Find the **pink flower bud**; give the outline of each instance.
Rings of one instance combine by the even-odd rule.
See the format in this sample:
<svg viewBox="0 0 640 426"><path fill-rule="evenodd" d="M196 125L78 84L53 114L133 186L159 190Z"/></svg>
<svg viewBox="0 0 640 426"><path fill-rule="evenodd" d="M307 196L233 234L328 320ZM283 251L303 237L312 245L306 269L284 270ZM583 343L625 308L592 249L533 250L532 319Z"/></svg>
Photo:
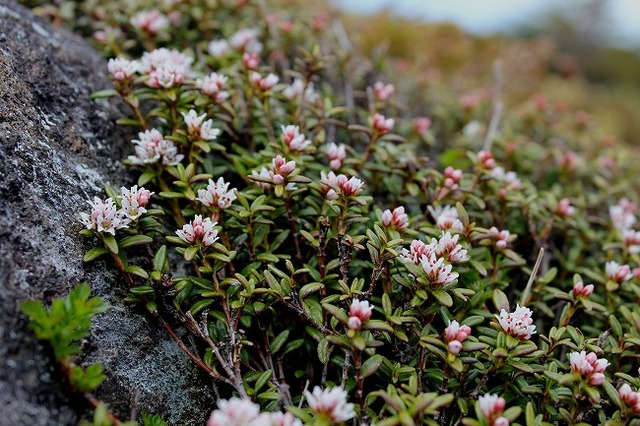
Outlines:
<svg viewBox="0 0 640 426"><path fill-rule="evenodd" d="M459 340L453 340L448 343L448 351L456 355L460 352L462 348L462 344Z"/></svg>
<svg viewBox="0 0 640 426"><path fill-rule="evenodd" d="M379 135L383 135L389 132L393 129L395 122L393 119L386 119L382 114L376 113L372 119L372 127Z"/></svg>

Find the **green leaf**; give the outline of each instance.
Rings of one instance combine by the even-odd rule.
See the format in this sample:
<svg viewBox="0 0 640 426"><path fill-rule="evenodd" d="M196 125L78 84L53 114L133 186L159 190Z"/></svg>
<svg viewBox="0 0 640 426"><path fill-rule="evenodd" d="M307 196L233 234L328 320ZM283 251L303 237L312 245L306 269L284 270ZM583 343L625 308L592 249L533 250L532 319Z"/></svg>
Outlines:
<svg viewBox="0 0 640 426"><path fill-rule="evenodd" d="M305 298L311 294L323 288L324 284L320 282L314 282L305 285L300 289L299 294L300 298Z"/></svg>
<svg viewBox="0 0 640 426"><path fill-rule="evenodd" d="M132 236L126 237L119 242L118 244L120 248L124 248L135 245L148 244L153 243L153 238L145 235L134 235Z"/></svg>
<svg viewBox="0 0 640 426"><path fill-rule="evenodd" d="M163 272L166 263L167 257L167 249L166 245L162 245L158 250L155 255L154 258L154 270Z"/></svg>
<svg viewBox="0 0 640 426"><path fill-rule="evenodd" d="M615 403L615 404L618 408L622 408L622 406L619 393L618 392L611 383L607 380L606 380L601 384L610 400Z"/></svg>
<svg viewBox="0 0 640 426"><path fill-rule="evenodd" d="M325 303L326 304L322 304L322 308L339 321L343 324L346 325L348 322L348 317L346 313L341 309L333 305Z"/></svg>
<svg viewBox="0 0 640 426"><path fill-rule="evenodd" d="M84 263L85 262L89 262L94 260L101 256L110 252L109 250L103 247L96 247L86 252L83 258Z"/></svg>
<svg viewBox="0 0 640 426"><path fill-rule="evenodd" d="M214 301L211 299L202 299L204 300L200 300L193 304L189 310L189 312L193 315L195 315L210 305Z"/></svg>
<svg viewBox="0 0 640 426"><path fill-rule="evenodd" d="M271 370L267 370L260 375L256 381L255 387L254 388L257 393L270 379L272 375L272 371Z"/></svg>
<svg viewBox="0 0 640 426"><path fill-rule="evenodd" d="M270 344L271 352L272 354L276 354L282 347L288 338L290 333L290 329L285 329L276 336L273 339Z"/></svg>
<svg viewBox="0 0 640 426"><path fill-rule="evenodd" d="M90 99L93 100L104 98L112 97L117 95L119 93L115 90L113 89L105 89L107 90L103 90L94 92L90 95Z"/></svg>
<svg viewBox="0 0 640 426"><path fill-rule="evenodd" d="M370 376L376 372L384 360L384 356L376 354L371 357L364 362L361 367L361 371L360 372L362 377L365 378Z"/></svg>
<svg viewBox="0 0 640 426"><path fill-rule="evenodd" d="M135 265L131 265L124 269L127 273L135 275L145 279L148 279L149 277L146 271L140 267Z"/></svg>
<svg viewBox="0 0 640 426"><path fill-rule="evenodd" d="M118 244L116 240L113 235L107 234L102 234L102 238L103 242L104 243L106 248L114 254L118 254L119 249L118 248Z"/></svg>
<svg viewBox="0 0 640 426"><path fill-rule="evenodd" d="M146 413L142 413L143 425L144 426L168 426L166 422L158 415L151 415Z"/></svg>
<svg viewBox="0 0 640 426"><path fill-rule="evenodd" d="M183 256L186 261L190 261L195 257L199 250L199 246L189 246L184 252Z"/></svg>
<svg viewBox="0 0 640 426"><path fill-rule="evenodd" d="M510 311L509 306L509 302L507 297L504 292L503 292L499 289L494 289L492 297L494 305L496 308L497 312L499 312L503 309L507 311L508 312Z"/></svg>
<svg viewBox="0 0 640 426"><path fill-rule="evenodd" d="M451 297L446 291L442 290L437 290L432 292L432 294L438 301L438 302L444 306L449 307L453 306L453 301Z"/></svg>
<svg viewBox="0 0 640 426"><path fill-rule="evenodd" d="M321 363L325 364L329 362L329 356L330 354L329 341L325 338L319 342L317 349L318 357Z"/></svg>

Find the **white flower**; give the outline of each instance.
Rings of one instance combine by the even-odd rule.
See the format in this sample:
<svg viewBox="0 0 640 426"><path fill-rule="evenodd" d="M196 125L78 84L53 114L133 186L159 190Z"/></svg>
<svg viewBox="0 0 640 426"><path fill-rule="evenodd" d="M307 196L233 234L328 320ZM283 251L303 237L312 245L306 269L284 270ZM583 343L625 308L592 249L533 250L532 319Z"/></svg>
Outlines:
<svg viewBox="0 0 640 426"><path fill-rule="evenodd" d="M441 230L451 230L464 231L464 225L459 219L458 213L455 207L448 205L445 206L434 206L436 207L429 206L427 207L430 213L436 222L436 226Z"/></svg>
<svg viewBox="0 0 640 426"><path fill-rule="evenodd" d="M301 100L304 93L304 98L306 102L312 103L316 103L319 97L314 90L314 85L312 82L308 82L305 90L305 82L301 79L295 79L293 83L289 86L284 89L283 94L287 99L292 100L297 99Z"/></svg>
<svg viewBox="0 0 640 426"><path fill-rule="evenodd" d="M449 232L442 231L442 236L440 240L432 239L431 244L435 246L436 255L445 257L449 262L456 263L463 262L468 260L467 251L462 245L458 244L459 235L457 233L453 238Z"/></svg>
<svg viewBox="0 0 640 426"><path fill-rule="evenodd" d="M214 228L217 223L208 218L203 219L201 215L196 215L193 221L188 224L185 224L181 230L177 230L176 233L182 240L190 244L193 244L200 240L204 246L211 246L218 238L218 231Z"/></svg>
<svg viewBox="0 0 640 426"><path fill-rule="evenodd" d="M209 54L215 58L221 58L227 55L230 49L229 43L225 40L213 40L208 46L208 50Z"/></svg>
<svg viewBox="0 0 640 426"><path fill-rule="evenodd" d="M156 88L170 88L179 86L183 84L186 76L186 72L184 68L185 67L169 64L156 68L149 72L149 77L145 82L149 87Z"/></svg>
<svg viewBox="0 0 640 426"><path fill-rule="evenodd" d="M137 72L141 64L137 61L130 61L126 59L120 58L111 58L108 62L108 71L116 81L121 81L129 79L134 76L136 72Z"/></svg>
<svg viewBox="0 0 640 426"><path fill-rule="evenodd" d="M215 183L212 179L209 179L207 189L198 189L198 196L197 200L201 201L203 205L209 207L214 206L221 209L227 209L237 197L235 188L230 190L228 189L230 184L220 177Z"/></svg>
<svg viewBox="0 0 640 426"><path fill-rule="evenodd" d="M252 176L255 177L263 179L270 179L272 178L271 174L267 168L263 166L259 172L255 170L252 171ZM270 183L261 181L262 180L255 180L256 184L261 188L267 190L272 188L272 185Z"/></svg>
<svg viewBox="0 0 640 426"><path fill-rule="evenodd" d="M144 165L156 163L161 160L162 164L167 165L176 165L185 157L179 153L172 141L165 140L161 133L156 129L152 129L139 133L139 139L131 141L135 146L135 155L128 156L128 161L135 165Z"/></svg>
<svg viewBox="0 0 640 426"><path fill-rule="evenodd" d="M499 316L496 316L503 331L508 334L521 339L529 339L532 335L536 333L536 327L533 323L531 310L525 307L521 307L517 305L516 309L513 313L509 313L504 309L502 309Z"/></svg>
<svg viewBox="0 0 640 426"><path fill-rule="evenodd" d="M145 74L149 74L154 70L162 68L173 68L180 71L184 76L189 76L191 63L193 62L193 58L190 57L177 50L171 50L164 48L160 48L152 51L144 53L140 61L140 67L139 72Z"/></svg>
<svg viewBox="0 0 640 426"><path fill-rule="evenodd" d="M272 89L279 81L279 77L272 73L268 74L265 78L259 72L252 71L249 76L250 80L255 87L264 92Z"/></svg>
<svg viewBox="0 0 640 426"><path fill-rule="evenodd" d="M312 394L308 391L304 391L304 395L311 410L317 415L328 419L335 424L341 423L347 421L355 416L354 407L353 403L347 403L347 392L340 387L336 387L324 390L317 386L315 386Z"/></svg>
<svg viewBox="0 0 640 426"><path fill-rule="evenodd" d="M633 277L631 270L629 265L621 265L614 261L608 261L605 266L605 273L608 278L619 283L627 281Z"/></svg>
<svg viewBox="0 0 640 426"><path fill-rule="evenodd" d="M426 244L419 240L413 240L410 246L409 250L403 248L400 256L400 260L413 263L416 265L420 264L422 257L430 257L432 253L435 253L436 247L432 244Z"/></svg>
<svg viewBox="0 0 640 426"><path fill-rule="evenodd" d="M136 185L129 189L121 186L121 208L123 215L132 220L134 220L138 218L147 211L145 207L148 204L150 197L153 193L143 187L140 188Z"/></svg>
<svg viewBox="0 0 640 426"><path fill-rule="evenodd" d="M95 196L93 202L89 202L92 208L90 214L85 213L81 213L81 222L89 229L99 232L109 233L115 235L116 230L128 227L130 220L123 215L122 211L118 210L113 199L109 198L102 200Z"/></svg>
<svg viewBox="0 0 640 426"><path fill-rule="evenodd" d="M228 80L227 76L213 72L210 75L206 76L202 79L196 79L196 86L200 89L202 93L208 96L214 100L214 102L219 103L223 102L229 97L229 93L222 90L223 86L225 85Z"/></svg>
<svg viewBox="0 0 640 426"><path fill-rule="evenodd" d="M503 167L498 166L493 168L490 173L493 178L497 180L505 183L507 188L512 189L519 189L521 186L521 182L518 177L516 173L512 171L506 172Z"/></svg>
<svg viewBox="0 0 640 426"><path fill-rule="evenodd" d="M635 203L632 202L625 198L624 198L619 201L617 205L611 206L609 208L609 213L614 226L622 232L625 230L630 229L634 225L636 221L636 217L634 214L636 207Z"/></svg>
<svg viewBox="0 0 640 426"><path fill-rule="evenodd" d="M206 117L206 113L198 116L195 110L191 109L188 113L182 113L186 125L189 133L203 140L215 140L220 133L220 129L213 128L213 122L211 119L204 121Z"/></svg>
<svg viewBox="0 0 640 426"><path fill-rule="evenodd" d="M302 151L310 145L311 145L311 141L306 139L304 134L299 132L299 127L294 125L289 125L287 126L281 126L282 132L282 139L285 144L290 150L294 152L298 152Z"/></svg>
<svg viewBox="0 0 640 426"><path fill-rule="evenodd" d="M259 53L262 49L262 44L258 41L257 36L257 29L242 29L233 34L228 43L234 48L248 53Z"/></svg>
<svg viewBox="0 0 640 426"><path fill-rule="evenodd" d="M458 278L458 273L452 271L452 265L444 263L444 258L436 256L436 253L432 253L428 256L422 256L420 263L429 280L432 284L441 285L449 284Z"/></svg>
<svg viewBox="0 0 640 426"><path fill-rule="evenodd" d="M259 420L260 412L259 406L247 399L234 397L228 400L219 400L217 404L218 408L211 415L206 426L260 426L257 422Z"/></svg>
<svg viewBox="0 0 640 426"><path fill-rule="evenodd" d="M169 22L166 16L158 10L154 9L147 11L141 11L130 18L131 25L141 30L152 34L156 34L169 26Z"/></svg>
<svg viewBox="0 0 640 426"><path fill-rule="evenodd" d="M480 410L491 426L508 426L509 422L506 418L501 416L506 406L506 401L497 395L493 394L486 394L479 397L478 402Z"/></svg>

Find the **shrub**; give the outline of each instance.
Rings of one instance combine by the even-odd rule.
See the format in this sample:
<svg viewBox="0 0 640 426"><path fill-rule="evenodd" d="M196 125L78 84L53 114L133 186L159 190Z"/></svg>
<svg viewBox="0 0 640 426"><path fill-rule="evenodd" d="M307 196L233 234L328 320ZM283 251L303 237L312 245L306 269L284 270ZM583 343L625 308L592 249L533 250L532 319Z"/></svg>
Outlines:
<svg viewBox="0 0 640 426"><path fill-rule="evenodd" d="M84 261L102 258L119 270L130 293L127 301L144 306L198 366L210 376L222 397L208 424L287 424L470 425L635 423L638 415L639 271L640 233L634 230L633 175L635 168L627 148L601 143L595 120L538 96L519 105L501 105L497 83L491 97L479 91L460 98L444 86L437 100L425 99L418 112L403 107L402 98L413 92L412 76L400 78L393 64L373 64L355 53L338 20L320 11L310 18L301 3L271 14L262 2L168 2L160 6L103 1L72 6L81 30L90 30L107 55L119 54L107 63L115 88L93 94L95 99L119 97L132 112L118 121L140 131L125 162L139 172L137 185L117 190L107 185L107 199L96 197L80 220L92 245ZM199 344L190 349L175 332L175 317Z"/></svg>

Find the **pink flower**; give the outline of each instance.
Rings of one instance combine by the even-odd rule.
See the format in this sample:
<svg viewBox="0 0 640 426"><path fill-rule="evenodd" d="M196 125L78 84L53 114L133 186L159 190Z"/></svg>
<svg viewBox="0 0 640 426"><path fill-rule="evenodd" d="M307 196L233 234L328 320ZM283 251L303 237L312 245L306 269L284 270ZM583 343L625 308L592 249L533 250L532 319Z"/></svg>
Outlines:
<svg viewBox="0 0 640 426"><path fill-rule="evenodd" d="M190 134L202 140L215 140L220 133L220 130L213 128L213 122L211 119L204 121L206 117L206 113L198 116L195 110L191 109L188 113L182 113L186 125L189 133Z"/></svg>
<svg viewBox="0 0 640 426"><path fill-rule="evenodd" d="M620 284L621 283L627 281L633 277L631 270L629 265L621 265L614 261L608 261L605 266L605 273L607 278Z"/></svg>
<svg viewBox="0 0 640 426"><path fill-rule="evenodd" d="M358 194L361 190L364 183L359 179L355 177L348 178L344 175L340 174L337 178L338 182L338 186L340 189L343 195L348 196L354 196Z"/></svg>
<svg viewBox="0 0 640 426"><path fill-rule="evenodd" d="M197 79L196 86L200 89L202 93L208 96L216 103L220 103L225 101L229 97L229 93L225 91L222 91L223 86L225 85L229 78L223 75L214 72L202 79Z"/></svg>
<svg viewBox="0 0 640 426"><path fill-rule="evenodd" d="M420 264L422 258L425 257L429 258L432 253L435 253L436 247L432 244L427 245L423 242L419 240L413 240L410 246L409 250L403 248L400 257L402 261L414 263L416 265Z"/></svg>
<svg viewBox="0 0 640 426"><path fill-rule="evenodd" d="M116 81L122 81L130 79L137 73L140 66L139 61L131 61L121 58L110 58L107 66L109 72Z"/></svg>
<svg viewBox="0 0 640 426"><path fill-rule="evenodd" d="M177 230L176 233L182 240L190 244L194 244L200 240L205 247L212 245L218 238L218 231L214 229L216 222L212 222L210 218L203 219L201 215L196 215L193 221L188 224L185 224L181 230Z"/></svg>
<svg viewBox="0 0 640 426"><path fill-rule="evenodd" d="M490 234L495 241L495 246L497 250L503 250L507 247L508 243L511 238L510 232L507 230L499 230L495 227L491 227L489 230Z"/></svg>
<svg viewBox="0 0 640 426"><path fill-rule="evenodd" d="M197 200L201 201L204 206L211 207L216 207L221 209L225 209L231 206L232 202L237 198L235 188L230 190L228 189L230 184L220 177L215 183L212 179L209 179L207 189L198 189L198 196Z"/></svg>
<svg viewBox="0 0 640 426"><path fill-rule="evenodd" d="M635 413L640 413L640 395L637 391L633 391L629 385L625 383L618 390L619 395L622 402L631 407Z"/></svg>
<svg viewBox="0 0 640 426"><path fill-rule="evenodd" d="M258 426L257 420L259 420L260 412L259 406L247 399L233 397L228 400L218 400L218 409L213 411L207 423L207 426Z"/></svg>
<svg viewBox="0 0 640 426"><path fill-rule="evenodd" d="M327 151L330 162L330 166L332 170L339 170L342 165L342 163L346 157L346 147L342 144L338 145L332 142L327 145Z"/></svg>
<svg viewBox="0 0 640 426"><path fill-rule="evenodd" d="M250 74L249 78L251 82L255 87L264 92L271 90L279 82L279 77L271 73L267 77L262 77L260 73L254 71Z"/></svg>
<svg viewBox="0 0 640 426"><path fill-rule="evenodd" d="M155 9L154 10L142 11L134 15L130 20L131 25L152 35L156 34L169 26L169 22L165 15Z"/></svg>
<svg viewBox="0 0 640 426"><path fill-rule="evenodd" d="M430 283L437 285L446 285L456 280L459 274L456 272L452 272L452 265L444 263L444 258L436 256L435 252L430 254L431 255L421 257L420 264Z"/></svg>
<svg viewBox="0 0 640 426"><path fill-rule="evenodd" d="M182 67L170 65L166 65L155 69L149 73L149 76L145 83L150 87L155 88L169 88L181 86L184 82L185 78L185 72Z"/></svg>
<svg viewBox="0 0 640 426"><path fill-rule="evenodd" d="M569 358L571 369L588 379L588 383L593 386L597 386L602 384L605 378L604 373L605 369L609 366L609 362L605 358L598 359L596 354L593 352L586 353L586 351L582 351L580 352L573 352L569 354Z"/></svg>
<svg viewBox="0 0 640 426"><path fill-rule="evenodd" d="M627 248L628 252L634 254L640 253L640 232L632 229L627 229L623 231L623 239L624 243Z"/></svg>
<svg viewBox="0 0 640 426"><path fill-rule="evenodd" d="M444 171L444 180L443 184L445 187L453 190L458 188L463 174L462 170L458 169L454 169L452 166L448 166Z"/></svg>
<svg viewBox="0 0 640 426"><path fill-rule="evenodd" d="M495 160L494 160L490 151L479 151L477 155L477 159L479 164L482 168L486 170L490 170L494 168L496 164Z"/></svg>
<svg viewBox="0 0 640 426"><path fill-rule="evenodd" d="M414 120L414 127L416 131L419 135L423 135L427 133L431 126L431 119L427 117L419 117L415 119Z"/></svg>
<svg viewBox="0 0 640 426"><path fill-rule="evenodd" d="M229 43L225 40L215 40L210 42L208 46L208 51L211 56L215 58L221 58L226 56L229 52L230 48Z"/></svg>
<svg viewBox="0 0 640 426"><path fill-rule="evenodd" d="M478 403L483 416L489 421L490 426L509 426L509 420L502 416L502 414L506 406L506 401L497 395L493 394L486 394L478 398Z"/></svg>
<svg viewBox="0 0 640 426"><path fill-rule="evenodd" d="M357 330L361 328L362 324L369 320L372 314L373 306L370 306L368 301L360 301L357 299L353 299L349 311L349 318L348 325L349 329L353 330Z"/></svg>
<svg viewBox="0 0 640 426"><path fill-rule="evenodd" d="M458 213L455 207L448 205L445 206L434 206L436 207L429 206L427 207L431 215L436 222L436 226L441 230L451 230L464 231L464 225L459 219Z"/></svg>
<svg viewBox="0 0 640 426"><path fill-rule="evenodd" d="M123 212L118 210L113 199L109 198L102 200L95 196L93 202L89 202L92 208L90 214L85 213L81 213L81 221L88 229L100 232L109 233L114 236L116 230L128 227L130 220L124 216Z"/></svg>
<svg viewBox="0 0 640 426"><path fill-rule="evenodd" d="M129 219L134 220L138 218L147 211L145 208L149 201L150 197L153 193L143 187L140 188L136 185L129 189L121 186L121 207L123 215Z"/></svg>
<svg viewBox="0 0 640 426"><path fill-rule="evenodd" d="M287 161L283 156L277 155L272 161L272 171L274 175L280 175L285 177L292 173L295 169L296 165L295 161Z"/></svg>
<svg viewBox="0 0 640 426"><path fill-rule="evenodd" d="M451 263L456 263L463 262L468 260L467 251L462 245L458 244L459 235L452 236L449 232L442 231L442 236L440 240L432 239L431 244L434 246L436 255L443 257Z"/></svg>
<svg viewBox="0 0 640 426"><path fill-rule="evenodd" d="M574 297L587 297L591 295L593 293L594 289L594 285L590 284L585 286L583 282L580 281L575 283L573 289L573 293Z"/></svg>
<svg viewBox="0 0 640 426"><path fill-rule="evenodd" d="M256 53L251 53L245 52L242 57L243 63L247 70L254 70L258 67L260 59L259 60L259 55Z"/></svg>
<svg viewBox="0 0 640 426"><path fill-rule="evenodd" d="M340 387L336 387L324 390L317 386L313 388L313 393L306 391L303 393L312 412L318 416L326 419L335 424L343 423L355 416L354 407L352 403L347 403L347 392Z"/></svg>
<svg viewBox="0 0 640 426"><path fill-rule="evenodd" d="M556 211L556 212L559 216L564 218L572 216L575 212L575 207L571 206L570 199L568 198L564 198L559 201Z"/></svg>
<svg viewBox="0 0 640 426"><path fill-rule="evenodd" d="M298 152L302 151L310 145L312 141L305 139L305 135L299 132L299 126L289 125L287 126L281 126L282 130L282 139L285 145L293 152Z"/></svg>
<svg viewBox="0 0 640 426"><path fill-rule="evenodd" d="M385 210L382 215L382 223L387 227L395 227L401 233L408 225L408 217L403 206L400 206L393 210L393 213L389 210Z"/></svg>
<svg viewBox="0 0 640 426"><path fill-rule="evenodd" d="M516 310L512 313L508 313L506 310L502 309L499 316L496 316L503 331L508 334L521 339L529 339L532 335L536 333L536 327L533 323L532 315L532 311L528 308L517 305Z"/></svg>
<svg viewBox="0 0 640 426"><path fill-rule="evenodd" d="M385 101L391 98L395 92L395 88L393 84L388 84L386 85L380 81L379 81L374 84L374 94L376 99L380 101Z"/></svg>
<svg viewBox="0 0 640 426"><path fill-rule="evenodd" d="M449 352L450 352L456 355L459 353L462 348L462 343L471 333L471 328L468 326L462 326L455 320L450 322L449 326L445 329L444 336L447 343Z"/></svg>
<svg viewBox="0 0 640 426"><path fill-rule="evenodd" d="M376 113L372 118L372 127L374 131L378 133L380 136L385 134L389 132L393 129L395 123L394 119L386 119L382 114Z"/></svg>

